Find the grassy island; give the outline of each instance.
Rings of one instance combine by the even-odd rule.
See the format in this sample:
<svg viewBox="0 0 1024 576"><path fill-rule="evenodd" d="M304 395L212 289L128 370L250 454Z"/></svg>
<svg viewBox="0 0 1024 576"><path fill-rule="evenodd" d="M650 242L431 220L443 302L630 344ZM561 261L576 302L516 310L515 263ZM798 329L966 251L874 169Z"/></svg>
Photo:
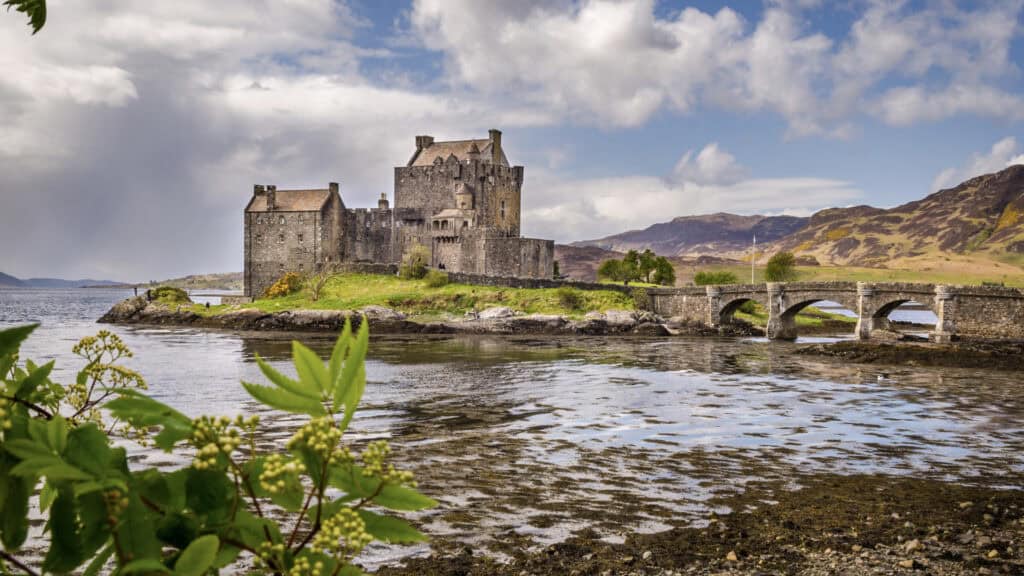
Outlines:
<svg viewBox="0 0 1024 576"><path fill-rule="evenodd" d="M257 300L245 306L271 312L299 309L325 309L354 310L373 305L396 309L416 319L429 319L449 315L462 315L470 311L502 306L526 313L556 314L571 317L581 317L588 312L616 309L632 310L636 307L632 296L613 290L581 290L567 287L535 289L496 287L450 283L432 288L426 280L408 280L393 276L362 274L339 274L329 279L317 300L311 298L310 290L306 287L295 293L283 297ZM194 312L205 315L221 313L234 308L230 306L212 306L208 309L197 305Z"/></svg>

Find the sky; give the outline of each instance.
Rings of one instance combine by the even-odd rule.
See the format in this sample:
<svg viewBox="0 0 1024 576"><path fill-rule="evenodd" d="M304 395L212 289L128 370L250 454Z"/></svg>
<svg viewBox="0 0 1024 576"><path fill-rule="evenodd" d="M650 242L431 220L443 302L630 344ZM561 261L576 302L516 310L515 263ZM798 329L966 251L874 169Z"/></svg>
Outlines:
<svg viewBox="0 0 1024 576"><path fill-rule="evenodd" d="M951 0L699 0L217 0L48 0L48 24L34 37L21 14L0 11L0 271L20 277L47 276L143 281L242 269L242 211L256 183L288 188L320 187L337 180L348 207L373 207L380 192L393 193L393 169L409 159L418 133L442 139L484 138L489 128L500 128L510 162L525 166L523 234L566 242L600 237L687 215L718 212L808 215L821 208L862 204L891 207L1024 159L1021 0L958 2Z"/></svg>

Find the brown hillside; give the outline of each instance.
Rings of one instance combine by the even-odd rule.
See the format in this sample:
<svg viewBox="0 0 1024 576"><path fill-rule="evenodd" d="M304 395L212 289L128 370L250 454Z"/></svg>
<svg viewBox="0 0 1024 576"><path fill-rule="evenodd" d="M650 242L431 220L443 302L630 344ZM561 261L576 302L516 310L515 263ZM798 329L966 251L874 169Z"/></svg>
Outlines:
<svg viewBox="0 0 1024 576"><path fill-rule="evenodd" d="M776 242L771 249L792 251L799 256L813 256L823 263L864 266L887 266L897 261L916 260L951 254L991 258L1010 253L1024 253L1024 166L1016 165L999 172L970 179L953 188L939 191L925 198L888 210L865 206L824 210L812 216L806 227Z"/></svg>

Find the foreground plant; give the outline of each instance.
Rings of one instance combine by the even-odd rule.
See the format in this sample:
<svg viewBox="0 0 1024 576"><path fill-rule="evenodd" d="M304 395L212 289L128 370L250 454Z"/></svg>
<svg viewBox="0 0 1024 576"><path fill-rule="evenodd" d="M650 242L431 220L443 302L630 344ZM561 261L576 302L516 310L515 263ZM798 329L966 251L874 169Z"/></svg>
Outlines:
<svg viewBox="0 0 1024 576"><path fill-rule="evenodd" d="M372 442L358 455L341 443L366 386L364 361L368 345L368 324L363 321L356 336L347 323L326 365L309 348L293 341L293 358L298 378L286 377L257 356L257 364L272 385L242 384L255 399L272 408L308 417L283 449L264 454L255 448L260 429L258 417L189 417L143 394L144 383L138 375L115 362L131 354L117 336L108 332L83 340L75 349L88 363L73 385L65 388L48 379L54 363L38 366L29 361L19 365L17 351L35 325L0 331L0 538L3 573L86 573L203 575L234 565L264 574L360 575L353 559L371 542L407 543L425 540L425 536L403 520L383 514L382 510L415 511L436 506L436 502L418 492L411 473L399 470L387 460L391 451L385 441ZM166 451L189 455L192 464L180 470L131 469L124 448L111 444L113 430L125 431ZM47 518L45 558L32 562L19 553L28 538L30 504L33 500Z"/></svg>

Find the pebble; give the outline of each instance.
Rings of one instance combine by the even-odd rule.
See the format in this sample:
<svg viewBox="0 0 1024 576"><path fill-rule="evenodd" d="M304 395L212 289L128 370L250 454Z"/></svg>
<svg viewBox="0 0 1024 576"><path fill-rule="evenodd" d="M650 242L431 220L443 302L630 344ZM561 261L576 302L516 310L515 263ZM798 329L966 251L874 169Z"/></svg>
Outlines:
<svg viewBox="0 0 1024 576"><path fill-rule="evenodd" d="M643 552L642 557L643 560L649 560L652 556L652 552L648 550Z"/></svg>
<svg viewBox="0 0 1024 576"><path fill-rule="evenodd" d="M904 544L904 549L907 553L912 552L922 549L924 546L918 539L914 539Z"/></svg>
<svg viewBox="0 0 1024 576"><path fill-rule="evenodd" d="M738 557L735 551L731 551L726 555L726 560L732 562L738 562Z"/></svg>
<svg viewBox="0 0 1024 576"><path fill-rule="evenodd" d="M995 549L993 549L988 552L987 557L990 559L994 559L999 557L999 552Z"/></svg>
<svg viewBox="0 0 1024 576"><path fill-rule="evenodd" d="M970 501L965 501L967 502L962 502L958 505L961 509L965 509L971 507L974 503Z"/></svg>

